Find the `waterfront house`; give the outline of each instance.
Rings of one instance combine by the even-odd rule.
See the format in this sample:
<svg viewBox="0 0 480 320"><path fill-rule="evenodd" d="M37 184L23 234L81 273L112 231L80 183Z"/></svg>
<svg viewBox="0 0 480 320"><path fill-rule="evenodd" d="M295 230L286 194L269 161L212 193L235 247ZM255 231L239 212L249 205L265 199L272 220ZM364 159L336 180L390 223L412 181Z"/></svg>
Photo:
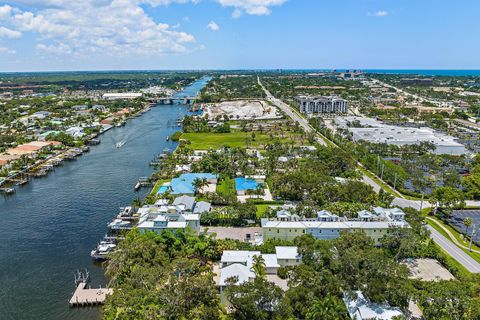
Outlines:
<svg viewBox="0 0 480 320"><path fill-rule="evenodd" d="M185 195L178 197L173 201L173 205L175 206L180 205L184 205L186 213L187 212L192 212L195 204L195 197L187 196L188 195Z"/></svg>
<svg viewBox="0 0 480 320"><path fill-rule="evenodd" d="M218 179L218 175L209 173L185 173L176 178L172 179L170 183L166 188L162 189L162 193L168 191L173 195L186 195L195 196L196 189L193 182L197 179L206 179L209 185L213 185L212 188L217 184Z"/></svg>
<svg viewBox="0 0 480 320"><path fill-rule="evenodd" d="M150 231L159 233L165 230L180 230L184 231L188 229L194 233L198 234L200 230L200 210L196 211L195 210L199 205L199 209L207 207L210 208L210 204L206 202L202 202L196 203L194 197L186 196L185 195L176 198L172 204L169 204L168 200L164 199L157 200L154 205L146 205L139 209L138 210L139 219L138 226L139 230L142 232Z"/></svg>

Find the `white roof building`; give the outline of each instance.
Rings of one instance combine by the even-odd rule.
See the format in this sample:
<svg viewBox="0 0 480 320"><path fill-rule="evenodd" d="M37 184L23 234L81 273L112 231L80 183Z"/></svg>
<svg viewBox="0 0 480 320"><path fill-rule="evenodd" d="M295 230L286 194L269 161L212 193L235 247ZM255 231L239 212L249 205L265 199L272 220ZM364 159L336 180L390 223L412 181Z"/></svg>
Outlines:
<svg viewBox="0 0 480 320"><path fill-rule="evenodd" d="M126 100L130 100L141 97L144 95L142 93L130 92L122 92L120 93L104 93L102 97L106 100L122 100L120 99Z"/></svg>
<svg viewBox="0 0 480 320"><path fill-rule="evenodd" d="M405 315L399 310L401 309L392 307L386 304L376 304L371 302L365 297L361 291L356 291L357 298L355 300L347 294L345 294L343 299L346 306L349 314L352 319L363 320L389 320L395 317L401 317Z"/></svg>
<svg viewBox="0 0 480 320"><path fill-rule="evenodd" d="M334 120L341 128L348 129L352 134L353 141L366 141L372 143L385 143L391 145L398 145L398 146L419 144L422 142L432 143L436 148L434 153L439 154L462 155L466 152L465 146L455 141L454 137L444 134L427 127L418 128L408 127L403 127L384 124L374 119L362 117L345 117ZM348 125L354 122L358 122L361 127L351 127Z"/></svg>
<svg viewBox="0 0 480 320"><path fill-rule="evenodd" d="M254 256L260 256L264 259L266 270L268 275L276 275L278 268L288 265L298 265L301 261L301 257L299 256L297 247L282 247L278 246L275 254L263 254L259 251L231 250L223 251L220 263L220 276L218 284L222 290L227 284L229 278L237 278L235 284L241 284L245 282L253 280L255 278L255 274L252 270Z"/></svg>

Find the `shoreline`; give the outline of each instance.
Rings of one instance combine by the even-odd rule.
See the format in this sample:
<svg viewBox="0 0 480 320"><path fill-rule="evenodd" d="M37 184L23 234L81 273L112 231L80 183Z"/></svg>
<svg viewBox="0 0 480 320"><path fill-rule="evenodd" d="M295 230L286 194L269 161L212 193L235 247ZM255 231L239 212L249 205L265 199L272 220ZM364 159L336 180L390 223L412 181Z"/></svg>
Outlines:
<svg viewBox="0 0 480 320"><path fill-rule="evenodd" d="M84 139L84 145L79 147L71 147L65 146L65 150L64 148L42 160L37 160L34 164L30 165L25 169L12 175L6 177L0 181L0 187L10 188L14 189L14 191L4 196L11 195L16 191L16 186L21 186L27 184L31 178L39 178L48 177L48 173L56 166L61 165L63 161L77 160L76 158L90 151L90 146L98 145L101 141L97 143L92 143L90 142L97 140L95 139L116 126L110 125L108 127L104 127L97 133L93 133ZM120 123L125 122L122 126L126 125L129 120L139 117L151 110L157 104L147 102L144 108L120 120ZM14 183L19 180L22 183Z"/></svg>

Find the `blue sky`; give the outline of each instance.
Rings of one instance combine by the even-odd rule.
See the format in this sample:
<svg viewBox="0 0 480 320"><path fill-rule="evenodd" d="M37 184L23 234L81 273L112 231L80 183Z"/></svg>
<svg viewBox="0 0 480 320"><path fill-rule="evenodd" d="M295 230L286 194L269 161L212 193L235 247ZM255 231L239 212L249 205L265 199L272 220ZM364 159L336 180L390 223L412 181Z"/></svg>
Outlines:
<svg viewBox="0 0 480 320"><path fill-rule="evenodd" d="M480 32L480 23L477 16L480 11L480 1L471 0L208 0L19 0L0 3L0 71L148 69L233 69L286 68L441 69L480 69L480 43L477 39Z"/></svg>

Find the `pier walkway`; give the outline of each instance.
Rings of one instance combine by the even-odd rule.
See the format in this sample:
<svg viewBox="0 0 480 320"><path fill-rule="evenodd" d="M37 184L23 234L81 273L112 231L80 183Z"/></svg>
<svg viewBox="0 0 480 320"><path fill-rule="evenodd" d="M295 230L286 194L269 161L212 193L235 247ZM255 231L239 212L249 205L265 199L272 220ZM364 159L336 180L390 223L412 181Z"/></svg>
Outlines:
<svg viewBox="0 0 480 320"><path fill-rule="evenodd" d="M78 306L97 305L105 303L106 296L113 293L113 289L107 288L87 288L87 282L82 281L78 285L72 297L69 302L69 306Z"/></svg>

